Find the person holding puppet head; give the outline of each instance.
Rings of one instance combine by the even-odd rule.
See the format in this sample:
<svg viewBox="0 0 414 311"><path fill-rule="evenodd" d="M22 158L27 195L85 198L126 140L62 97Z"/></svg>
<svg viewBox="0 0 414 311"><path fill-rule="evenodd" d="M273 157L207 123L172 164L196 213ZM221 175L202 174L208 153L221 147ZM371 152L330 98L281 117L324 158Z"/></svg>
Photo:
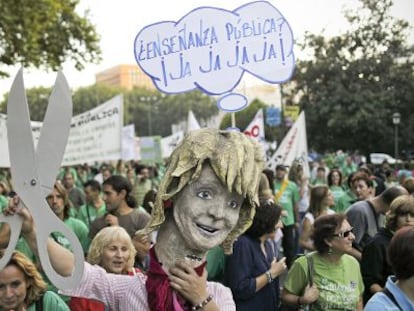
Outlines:
<svg viewBox="0 0 414 311"><path fill-rule="evenodd" d="M76 289L61 292L71 296L80 296L101 301L111 310L236 310L230 289L218 283L206 282L205 256L208 250L220 244L226 253L231 253L234 240L250 226L258 203L258 187L263 165L263 154L259 145L241 132L200 129L189 133L171 155L170 161L159 188L150 223L137 234L146 235L158 229L157 240L150 252L151 258L146 283L140 278L109 274L102 268L85 263L83 278ZM72 274L75 259L72 254L49 239L48 251L54 270L65 276ZM10 214L16 212L24 217L22 232L32 248L36 250L35 236L36 230L26 209L14 207L9 209Z"/></svg>

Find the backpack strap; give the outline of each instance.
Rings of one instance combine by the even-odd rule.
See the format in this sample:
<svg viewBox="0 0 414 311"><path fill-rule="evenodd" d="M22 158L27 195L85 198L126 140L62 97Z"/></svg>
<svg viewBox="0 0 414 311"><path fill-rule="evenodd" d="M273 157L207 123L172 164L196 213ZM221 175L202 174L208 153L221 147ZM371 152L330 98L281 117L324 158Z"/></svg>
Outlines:
<svg viewBox="0 0 414 311"><path fill-rule="evenodd" d="M403 310L400 306L393 294L388 290L389 289L385 287L382 291L382 293L384 293L393 303L400 311L404 311Z"/></svg>
<svg viewBox="0 0 414 311"><path fill-rule="evenodd" d="M311 253L310 253L306 255L308 269L308 283L311 287L313 285L314 267L313 261L313 257L312 257ZM309 304L308 306L308 310L311 311L312 309L312 304Z"/></svg>
<svg viewBox="0 0 414 311"><path fill-rule="evenodd" d="M306 255L308 270L308 282L311 287L313 284L314 267L313 262L313 257L309 254Z"/></svg>

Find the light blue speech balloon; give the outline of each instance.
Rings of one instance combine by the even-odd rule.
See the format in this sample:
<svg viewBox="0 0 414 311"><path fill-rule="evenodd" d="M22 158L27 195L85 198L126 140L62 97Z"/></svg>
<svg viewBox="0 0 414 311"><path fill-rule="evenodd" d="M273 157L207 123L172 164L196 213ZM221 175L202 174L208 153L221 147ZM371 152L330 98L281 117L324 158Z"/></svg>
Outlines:
<svg viewBox="0 0 414 311"><path fill-rule="evenodd" d="M149 25L143 28L137 35L134 42L134 52L137 63L146 74L150 76L157 88L164 93L175 94L198 89L210 95L225 95L218 100L218 107L226 111L237 111L246 107L247 99L242 95L230 92L238 85L245 71L268 83L281 83L289 80L293 72L295 64L293 49L293 36L292 31L288 23L281 13L271 4L265 1L258 1L243 5L233 11L210 7L200 7L193 10L176 22L172 21L164 21Z"/></svg>

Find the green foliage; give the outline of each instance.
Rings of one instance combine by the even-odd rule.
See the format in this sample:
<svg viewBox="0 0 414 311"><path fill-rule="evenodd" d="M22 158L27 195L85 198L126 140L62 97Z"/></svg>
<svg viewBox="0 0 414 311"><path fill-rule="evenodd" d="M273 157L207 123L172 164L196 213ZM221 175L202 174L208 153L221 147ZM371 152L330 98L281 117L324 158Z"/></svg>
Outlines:
<svg viewBox="0 0 414 311"><path fill-rule="evenodd" d="M218 110L213 100L201 92L197 91L174 95L166 95L155 92L151 92L141 89L135 89L126 93L124 98L125 108L124 112L126 116L127 123L134 123L137 135L140 136L156 135L167 136L171 134L171 125L187 120L188 112L190 109L197 117L198 121L205 120L217 114Z"/></svg>
<svg viewBox="0 0 414 311"><path fill-rule="evenodd" d="M394 141L393 134L392 113L397 112L402 113L400 142L401 149L414 148L414 139L411 134L413 129L414 113L411 100L414 98L413 47L407 44L406 34L409 28L408 23L389 16L389 10L392 4L391 0L361 0L362 8L347 12L346 16L351 24L351 29L343 35L327 39L320 35L307 34L302 47L313 54L311 59L298 61L295 75L291 82L289 95L291 102L299 95L299 104L306 112L309 147L321 151L330 151L339 149L350 150L359 150L365 153L377 151L392 153Z"/></svg>
<svg viewBox="0 0 414 311"><path fill-rule="evenodd" d="M92 109L109 100L123 91L119 88L112 87L102 84L95 84L90 86L80 88L75 91L72 97L73 105L73 116L77 115Z"/></svg>
<svg viewBox="0 0 414 311"><path fill-rule="evenodd" d="M78 70L83 69L85 63L97 63L100 59L99 38L93 25L88 21L87 16L80 16L74 11L80 0L38 0L34 1L28 0L0 0L1 13L0 24L0 65L11 65L20 64L25 67L32 66L38 68L43 67L47 69L58 70L62 63L71 59ZM6 72L0 70L0 76L7 76Z"/></svg>
<svg viewBox="0 0 414 311"><path fill-rule="evenodd" d="M31 121L43 121L47 106L50 94L51 94L51 88L37 87L26 90L26 95L30 113ZM0 113L6 114L8 97L8 93L4 95L4 101L0 105Z"/></svg>

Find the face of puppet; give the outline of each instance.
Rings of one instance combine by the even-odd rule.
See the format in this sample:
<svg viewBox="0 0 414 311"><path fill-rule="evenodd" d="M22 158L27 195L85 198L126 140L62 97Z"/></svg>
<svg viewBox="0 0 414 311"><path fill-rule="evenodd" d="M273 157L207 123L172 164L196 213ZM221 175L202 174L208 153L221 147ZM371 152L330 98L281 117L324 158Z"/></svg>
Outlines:
<svg viewBox="0 0 414 311"><path fill-rule="evenodd" d="M176 224L183 238L186 242L189 249L196 251L205 251L214 247L222 243L237 223L241 206L243 202L243 196L236 193L230 193L217 177L209 165L205 165L198 180L189 184L179 193L175 196L173 213Z"/></svg>

